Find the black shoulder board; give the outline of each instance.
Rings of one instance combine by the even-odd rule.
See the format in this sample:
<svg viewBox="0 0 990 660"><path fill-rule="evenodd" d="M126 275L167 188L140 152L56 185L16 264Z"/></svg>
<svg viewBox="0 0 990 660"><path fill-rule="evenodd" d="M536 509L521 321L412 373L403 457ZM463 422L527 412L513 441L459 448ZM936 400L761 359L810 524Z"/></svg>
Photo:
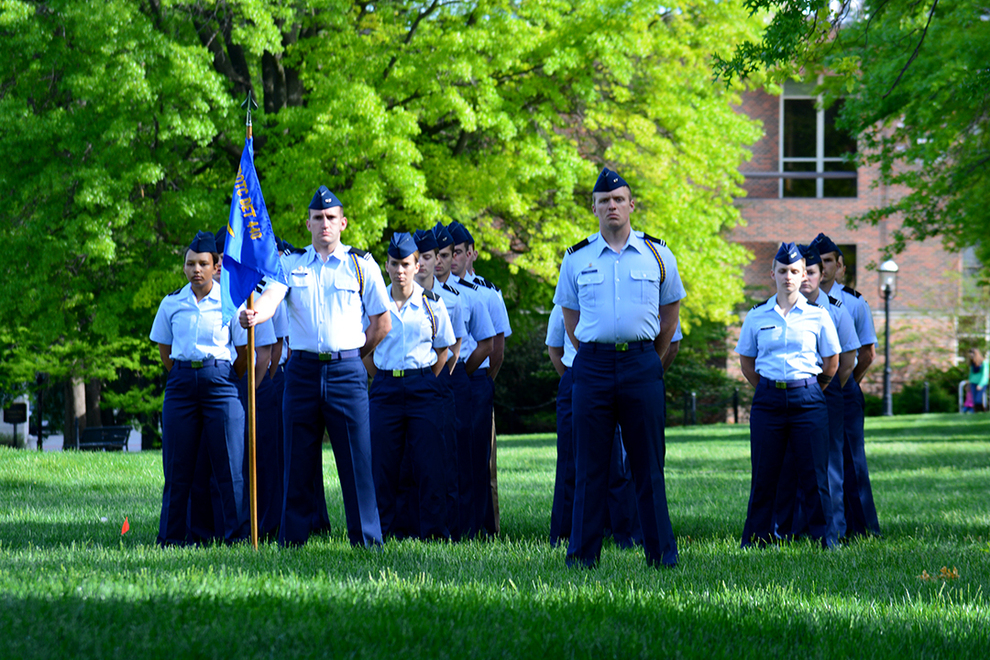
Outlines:
<svg viewBox="0 0 990 660"><path fill-rule="evenodd" d="M767 300L757 304L752 307L754 310L768 303L769 303L770 299L768 298Z"/></svg>
<svg viewBox="0 0 990 660"><path fill-rule="evenodd" d="M644 238L654 243L664 247L668 247L664 240L654 237L644 232Z"/></svg>
<svg viewBox="0 0 990 660"><path fill-rule="evenodd" d="M436 302L441 298L437 294L430 290L424 289L423 293L424 297L430 300Z"/></svg>
<svg viewBox="0 0 990 660"><path fill-rule="evenodd" d="M170 296L178 294L182 289L184 287L181 287L173 291L166 295Z"/></svg>
<svg viewBox="0 0 990 660"><path fill-rule="evenodd" d="M590 242L588 238L585 239L567 249L567 254L571 254L576 251L581 249L589 244Z"/></svg>
<svg viewBox="0 0 990 660"><path fill-rule="evenodd" d="M460 285L464 286L473 290L477 290L479 286L461 278L456 283Z"/></svg>
<svg viewBox="0 0 990 660"><path fill-rule="evenodd" d="M480 276L476 276L480 283L487 288L492 289L496 291L501 291L495 284Z"/></svg>
<svg viewBox="0 0 990 660"><path fill-rule="evenodd" d="M858 298L862 298L862 294L854 289L846 285L844 285L842 290L846 293L853 295Z"/></svg>
<svg viewBox="0 0 990 660"><path fill-rule="evenodd" d="M306 248L296 247L291 247L283 251L283 254L301 254L306 252Z"/></svg>
<svg viewBox="0 0 990 660"><path fill-rule="evenodd" d="M808 301L807 301L809 305L820 308L824 309L824 307L816 302Z"/></svg>
<svg viewBox="0 0 990 660"><path fill-rule="evenodd" d="M443 289L452 293L457 296L461 295L459 291L456 290L456 289L445 282L441 284L441 285Z"/></svg>
<svg viewBox="0 0 990 660"><path fill-rule="evenodd" d="M355 248L350 248L350 253L352 253L359 257L367 259L371 259L370 254L366 251Z"/></svg>
<svg viewBox="0 0 990 660"><path fill-rule="evenodd" d="M829 295L828 297L830 304L835 305L833 306L841 307L842 305L841 301Z"/></svg>
<svg viewBox="0 0 990 660"><path fill-rule="evenodd" d="M264 289L263 285L264 281L262 281L257 284L255 288L255 292L259 294L263 293Z"/></svg>

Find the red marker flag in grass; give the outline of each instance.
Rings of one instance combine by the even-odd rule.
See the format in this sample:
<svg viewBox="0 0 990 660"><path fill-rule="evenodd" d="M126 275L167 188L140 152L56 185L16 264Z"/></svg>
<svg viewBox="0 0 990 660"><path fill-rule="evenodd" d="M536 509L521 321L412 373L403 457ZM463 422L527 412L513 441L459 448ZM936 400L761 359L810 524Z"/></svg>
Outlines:
<svg viewBox="0 0 990 660"><path fill-rule="evenodd" d="M121 535L123 535L128 532L130 527L129 526L128 518L125 515L125 520L123 523L121 530Z"/></svg>

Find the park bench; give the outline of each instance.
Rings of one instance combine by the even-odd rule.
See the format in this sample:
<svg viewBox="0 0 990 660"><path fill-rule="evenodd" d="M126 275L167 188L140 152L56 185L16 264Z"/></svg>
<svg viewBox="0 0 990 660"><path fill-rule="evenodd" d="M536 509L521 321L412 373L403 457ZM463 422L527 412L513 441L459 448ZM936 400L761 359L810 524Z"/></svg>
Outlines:
<svg viewBox="0 0 990 660"><path fill-rule="evenodd" d="M87 428L83 431L76 448L82 450L90 450L119 451L127 449L131 428L127 426L106 426Z"/></svg>

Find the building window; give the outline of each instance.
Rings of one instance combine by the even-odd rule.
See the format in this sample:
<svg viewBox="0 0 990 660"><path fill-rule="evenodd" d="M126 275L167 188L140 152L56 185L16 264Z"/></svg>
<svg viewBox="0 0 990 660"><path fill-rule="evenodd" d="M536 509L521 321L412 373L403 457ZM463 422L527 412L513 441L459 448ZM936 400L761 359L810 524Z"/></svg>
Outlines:
<svg viewBox="0 0 990 660"><path fill-rule="evenodd" d="M856 138L834 125L843 101L838 101L826 110L818 108L819 98L811 95L814 84L786 82L781 100L781 172L809 173L808 178L781 178L781 197L803 197L820 198L857 196L857 180L855 176L848 178L829 178L815 175L823 173L846 172L856 174L855 164L844 161L847 155L856 153Z"/></svg>

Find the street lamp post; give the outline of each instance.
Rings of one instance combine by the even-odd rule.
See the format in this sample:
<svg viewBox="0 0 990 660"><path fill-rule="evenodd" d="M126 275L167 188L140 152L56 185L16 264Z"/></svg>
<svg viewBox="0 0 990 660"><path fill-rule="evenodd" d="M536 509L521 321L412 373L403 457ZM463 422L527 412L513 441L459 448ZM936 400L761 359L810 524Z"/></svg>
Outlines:
<svg viewBox="0 0 990 660"><path fill-rule="evenodd" d="M890 300L896 293L896 286L898 267L894 260L888 260L879 266L880 284L880 291L884 301L885 327L885 361L883 387L883 416L893 416L892 403L890 345Z"/></svg>

